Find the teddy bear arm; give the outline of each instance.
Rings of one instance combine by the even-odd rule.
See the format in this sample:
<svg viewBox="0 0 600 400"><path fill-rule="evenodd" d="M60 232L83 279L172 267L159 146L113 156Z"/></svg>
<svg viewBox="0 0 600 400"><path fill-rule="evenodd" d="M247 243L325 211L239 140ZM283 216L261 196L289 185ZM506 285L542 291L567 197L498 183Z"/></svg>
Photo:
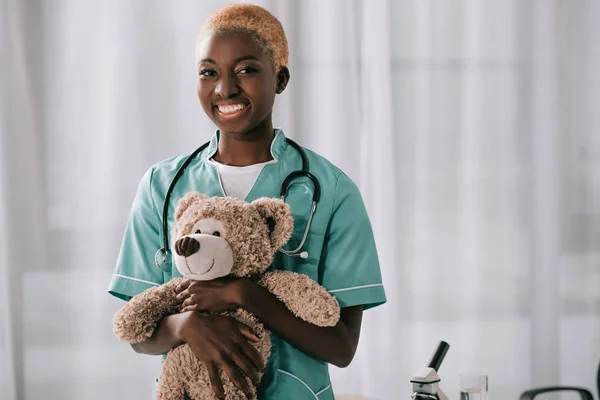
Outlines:
<svg viewBox="0 0 600 400"><path fill-rule="evenodd" d="M121 339L133 344L141 342L152 336L155 329L162 318L167 315L177 312L176 286L184 280L181 278L175 278L167 283L148 289L141 293L131 298L129 302L122 307L115 315L113 323L113 332Z"/></svg>
<svg viewBox="0 0 600 400"><path fill-rule="evenodd" d="M336 298L331 295L325 288L312 279L305 275L289 271L274 271L267 274L258 282L282 301L293 314L309 323L322 327L335 326L339 320L340 314L340 308Z"/></svg>

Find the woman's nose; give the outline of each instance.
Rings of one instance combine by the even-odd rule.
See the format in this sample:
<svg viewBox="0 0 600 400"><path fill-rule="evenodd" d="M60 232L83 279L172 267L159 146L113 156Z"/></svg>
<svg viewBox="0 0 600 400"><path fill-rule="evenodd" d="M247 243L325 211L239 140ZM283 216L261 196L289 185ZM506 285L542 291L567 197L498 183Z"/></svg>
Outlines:
<svg viewBox="0 0 600 400"><path fill-rule="evenodd" d="M227 99L237 95L240 91L235 78L229 74L223 74L220 78L215 89L216 94L223 98Z"/></svg>

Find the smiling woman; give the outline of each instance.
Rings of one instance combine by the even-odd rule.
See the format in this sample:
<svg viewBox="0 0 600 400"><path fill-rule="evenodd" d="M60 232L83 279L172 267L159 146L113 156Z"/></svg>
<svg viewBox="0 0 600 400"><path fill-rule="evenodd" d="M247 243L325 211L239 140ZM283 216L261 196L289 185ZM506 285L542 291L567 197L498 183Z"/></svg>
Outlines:
<svg viewBox="0 0 600 400"><path fill-rule="evenodd" d="M160 285L182 275L176 268L164 270L154 267L154 254L161 246L161 218L156 204L166 204L167 209L175 210L178 201L192 190L211 196L232 196L251 202L262 197L280 198L282 185L293 172L308 165L316 181L304 176L296 179L285 198L294 219L294 230L288 245L292 248L302 248L304 256L289 251L275 255L271 269L301 273L324 287L335 296L341 309L339 322L334 326L324 327L311 324L297 317L273 294L251 279L231 278L188 282L179 294L184 308L181 313L163 318L152 337L133 346L136 351L149 354L163 354L183 343L187 344L207 368L213 390L220 398L225 396L219 376L224 372L240 390L249 393L250 389L242 374L255 379L258 375L256 369L248 365L249 354L244 350L249 330L226 318L216 319L196 312L222 312L224 308L243 309L255 316L271 331L272 352L261 379L257 397L264 400L277 399L297 400L309 397L330 400L334 398L327 364L345 367L353 360L359 340L363 311L386 302L372 227L361 195L353 181L342 171L320 155L291 143L280 129L273 129L272 112L276 96L286 89L289 79L287 40L280 22L263 8L251 5L230 5L219 10L202 26L195 48L198 75L197 92L203 110L218 128L210 142L195 153L176 156L153 165L142 179L130 216L115 273L109 289L111 294L126 300L153 286ZM165 265L172 265L174 256L184 266L194 257L194 248L182 240L172 252ZM211 226L198 226L191 230L213 241L224 231ZM206 269L212 274L222 267L223 254L215 254ZM184 169L169 195L173 174L185 164ZM177 215L167 214L165 223L173 229ZM204 293L203 302L194 293ZM305 207L314 203L308 215ZM313 182L321 182L322 190ZM276 229L267 219L270 229ZM303 221L309 214L310 222Z"/></svg>

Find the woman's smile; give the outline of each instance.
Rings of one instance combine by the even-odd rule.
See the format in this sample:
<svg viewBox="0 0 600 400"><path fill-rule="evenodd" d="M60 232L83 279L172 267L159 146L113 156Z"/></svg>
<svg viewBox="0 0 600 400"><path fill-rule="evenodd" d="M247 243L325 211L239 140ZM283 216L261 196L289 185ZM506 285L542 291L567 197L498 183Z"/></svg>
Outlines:
<svg viewBox="0 0 600 400"><path fill-rule="evenodd" d="M216 114L222 119L229 120L238 118L245 114L250 108L250 104L236 103L238 104L220 104L215 106Z"/></svg>

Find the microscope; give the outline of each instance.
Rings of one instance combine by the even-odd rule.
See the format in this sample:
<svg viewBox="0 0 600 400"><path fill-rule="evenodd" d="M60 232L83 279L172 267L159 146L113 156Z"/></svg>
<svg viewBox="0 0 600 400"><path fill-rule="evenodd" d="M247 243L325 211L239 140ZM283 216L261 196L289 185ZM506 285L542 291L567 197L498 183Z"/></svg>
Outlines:
<svg viewBox="0 0 600 400"><path fill-rule="evenodd" d="M427 367L423 367L417 370L413 375L411 379L413 393L411 397L412 400L448 400L447 396L443 393L439 386L440 378L437 372L449 348L449 344L443 341L441 341L431 358Z"/></svg>

